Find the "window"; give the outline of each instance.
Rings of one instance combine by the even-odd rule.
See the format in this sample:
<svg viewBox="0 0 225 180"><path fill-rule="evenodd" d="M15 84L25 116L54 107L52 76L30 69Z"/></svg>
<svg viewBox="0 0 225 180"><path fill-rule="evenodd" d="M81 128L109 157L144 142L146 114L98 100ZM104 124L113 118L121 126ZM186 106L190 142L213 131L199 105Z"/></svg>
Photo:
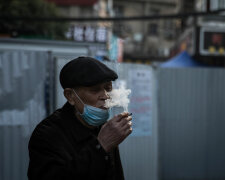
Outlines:
<svg viewBox="0 0 225 180"><path fill-rule="evenodd" d="M157 35L158 33L158 24L156 23L150 23L148 26L148 35Z"/></svg>
<svg viewBox="0 0 225 180"><path fill-rule="evenodd" d="M124 7L120 5L115 5L114 8L114 12L116 16L122 17L124 14Z"/></svg>
<svg viewBox="0 0 225 180"><path fill-rule="evenodd" d="M175 26L174 21L170 20L166 20L168 21L164 21L164 38L167 38L165 39L170 40L174 38L175 36Z"/></svg>

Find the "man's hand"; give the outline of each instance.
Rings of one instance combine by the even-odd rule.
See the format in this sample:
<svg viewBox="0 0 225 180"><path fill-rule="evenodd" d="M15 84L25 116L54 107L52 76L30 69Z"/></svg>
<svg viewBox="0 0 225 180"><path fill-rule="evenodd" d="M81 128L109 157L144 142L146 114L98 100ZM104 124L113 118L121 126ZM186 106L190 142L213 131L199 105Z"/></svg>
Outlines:
<svg viewBox="0 0 225 180"><path fill-rule="evenodd" d="M118 115L113 117L113 118L103 125L100 131L97 139L106 152L110 152L111 150L112 149L121 143L132 131L132 121L131 123L132 117L128 115L130 113L125 112Z"/></svg>

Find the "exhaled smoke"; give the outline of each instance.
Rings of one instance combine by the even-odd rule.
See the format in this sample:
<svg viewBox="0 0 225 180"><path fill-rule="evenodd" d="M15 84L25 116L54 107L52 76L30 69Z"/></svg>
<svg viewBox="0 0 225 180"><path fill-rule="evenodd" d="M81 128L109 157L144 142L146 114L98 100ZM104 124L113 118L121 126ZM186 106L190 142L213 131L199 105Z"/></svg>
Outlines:
<svg viewBox="0 0 225 180"><path fill-rule="evenodd" d="M131 92L131 90L130 89L126 89L125 86L126 85L121 84L119 88L118 89L114 89L109 93L110 99L107 99L105 105L105 107L110 108L115 106L119 107L123 107L124 111L127 112L128 112L128 105L130 101L128 97L128 96Z"/></svg>

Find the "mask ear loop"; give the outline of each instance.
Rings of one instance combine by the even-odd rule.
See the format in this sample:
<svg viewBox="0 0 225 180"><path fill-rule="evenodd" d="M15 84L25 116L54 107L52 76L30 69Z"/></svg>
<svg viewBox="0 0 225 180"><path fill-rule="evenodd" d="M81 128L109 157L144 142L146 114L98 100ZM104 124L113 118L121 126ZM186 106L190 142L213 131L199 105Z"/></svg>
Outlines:
<svg viewBox="0 0 225 180"><path fill-rule="evenodd" d="M79 100L83 105L85 105L81 99L77 94L74 89L72 89L75 94Z"/></svg>
<svg viewBox="0 0 225 180"><path fill-rule="evenodd" d="M85 106L85 105L81 99L77 94L74 89L72 89L76 96L83 105ZM82 114L79 112L78 110L79 114Z"/></svg>

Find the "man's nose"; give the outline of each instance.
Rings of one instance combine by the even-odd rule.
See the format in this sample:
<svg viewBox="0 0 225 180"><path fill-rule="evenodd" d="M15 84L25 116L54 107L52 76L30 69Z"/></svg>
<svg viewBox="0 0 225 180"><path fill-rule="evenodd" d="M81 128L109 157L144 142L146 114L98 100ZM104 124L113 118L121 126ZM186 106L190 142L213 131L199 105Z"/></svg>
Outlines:
<svg viewBox="0 0 225 180"><path fill-rule="evenodd" d="M102 94L101 99L106 100L110 98L109 94L105 89Z"/></svg>

